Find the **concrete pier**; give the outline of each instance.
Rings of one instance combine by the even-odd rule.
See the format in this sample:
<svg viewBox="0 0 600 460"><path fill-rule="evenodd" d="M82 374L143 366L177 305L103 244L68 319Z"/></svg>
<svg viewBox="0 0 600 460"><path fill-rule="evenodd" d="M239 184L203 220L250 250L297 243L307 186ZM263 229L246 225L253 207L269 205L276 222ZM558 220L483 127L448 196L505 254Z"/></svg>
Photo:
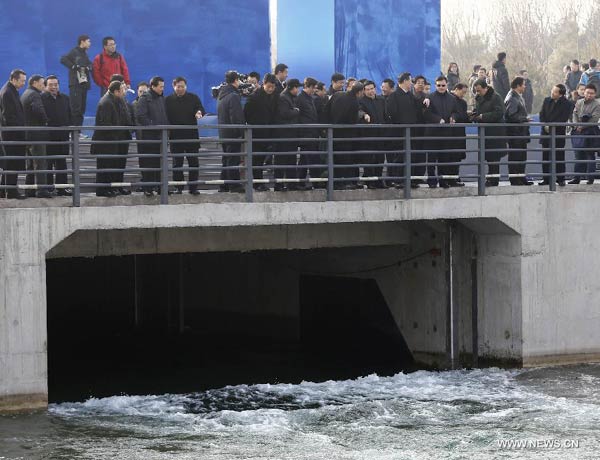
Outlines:
<svg viewBox="0 0 600 460"><path fill-rule="evenodd" d="M475 353L481 360L501 361L523 366L600 360L600 315L597 310L600 297L600 279L598 273L600 202L595 188L548 192L526 192L521 189L501 187L492 196L478 197L470 190L453 192L456 196L417 194L410 200L397 199L396 191L347 193L348 200L325 202L320 194L306 195L313 201L239 203L230 198L234 195L218 195L165 206L145 205L141 197L120 201L89 198L86 207L74 208L59 200L31 200L28 208L0 207L0 411L42 408L47 404L46 259L90 256L270 250L290 250L285 263L296 265L299 273L317 266L325 272L356 272L352 275L375 279L415 359L446 366L450 334L448 307L452 303L458 353L465 356ZM440 255L365 273L364 268L385 266L389 262L425 253L434 248ZM452 229L453 277L449 278L449 225ZM310 257L297 256L295 250L323 250ZM470 266L475 260L477 276L473 277ZM69 279L63 281L68 291ZM272 295L286 295L280 290Z"/></svg>

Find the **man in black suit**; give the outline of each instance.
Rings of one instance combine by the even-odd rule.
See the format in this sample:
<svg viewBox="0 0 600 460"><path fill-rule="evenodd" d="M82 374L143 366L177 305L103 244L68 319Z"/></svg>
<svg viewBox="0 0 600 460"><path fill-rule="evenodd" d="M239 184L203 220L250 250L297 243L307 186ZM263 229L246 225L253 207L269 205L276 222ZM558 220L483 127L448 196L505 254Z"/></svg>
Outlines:
<svg viewBox="0 0 600 460"><path fill-rule="evenodd" d="M48 120L42 100L41 95L44 88L44 78L40 75L33 75L29 80L28 87L21 97L21 103L23 107L25 115L25 124L28 126L41 127L47 125ZM28 173L26 177L26 182L29 186L33 184L47 186L47 173L39 173L38 171L48 170L46 158L46 144L29 144L26 149L28 156L27 165ZM47 141L47 132L38 130L27 132L26 137L28 141L37 142ZM35 196L39 198L51 198L52 196L47 188L42 188L38 190L29 192L28 191L27 196Z"/></svg>
<svg viewBox="0 0 600 460"><path fill-rule="evenodd" d="M422 110L421 105L415 97L411 90L411 73L405 72L398 77L398 88L387 97L386 102L386 110L390 123L395 124L418 124ZM404 166L392 166L388 168L388 176L395 177L392 180L398 188L403 187ZM403 139L405 135L405 129L403 128L393 133L395 137L401 138L397 143L397 150L404 150L405 146ZM403 152L399 152L392 156L392 163L404 163L405 156ZM418 187L418 180L411 180L411 186L415 188ZM411 129L411 134L414 134L414 129ZM416 158L413 154L411 160Z"/></svg>
<svg viewBox="0 0 600 460"><path fill-rule="evenodd" d="M274 74L268 73L263 76L263 84L248 97L244 109L244 113L246 120L249 125L270 125L275 123L278 104L278 96L276 93L276 89L278 81ZM258 128L252 130L252 135L253 139L252 146L253 179L263 179L264 175L263 168L266 159L272 150L272 144L269 140L273 134L271 129L267 128ZM254 189L258 191L266 191L270 188L265 184L254 184Z"/></svg>
<svg viewBox="0 0 600 460"><path fill-rule="evenodd" d="M544 99L543 105L539 117L540 122L546 122L551 123L555 122L566 123L572 115L573 109L573 103L566 98L567 90L564 84L557 84L552 89L551 96ZM565 186L565 152L564 148L566 139L563 137L557 137L555 141L556 153L556 165L557 183L561 186ZM543 162L550 161L551 138L549 135L552 129L544 125L542 132L545 136L542 137L541 141L543 149ZM544 175L542 181L537 185L549 185L550 164L544 163L542 167ZM566 136L566 126L558 126L554 128L556 136Z"/></svg>
<svg viewBox="0 0 600 460"><path fill-rule="evenodd" d="M298 123L303 124L319 124L319 118L314 97L318 81L311 77L305 77L302 92L298 95L297 102L299 113ZM299 171L299 179L308 179L309 173L311 178L321 177L322 168L302 168ZM318 154L302 154L301 152L298 165L316 164L320 162ZM300 151L311 152L316 152L320 149L318 141L307 141L299 143ZM318 138L320 133L318 128L298 129L298 136L304 138ZM298 185L302 189L312 189L311 183Z"/></svg>
<svg viewBox="0 0 600 460"><path fill-rule="evenodd" d="M358 123L360 115L359 100L364 94L364 86L360 83L355 83L349 92L336 92L330 100L331 104L330 110L332 123L337 124L350 125ZM347 151L358 150L356 141L340 141L339 139L358 137L358 129L350 128L334 129L334 151ZM358 178L359 174L358 168L354 167L347 167L345 168L335 168L334 173L334 177L339 178ZM334 154L334 164L351 164L356 163L357 158L354 154ZM350 181L336 182L334 188L338 189L355 189L359 188L355 180Z"/></svg>
<svg viewBox="0 0 600 460"><path fill-rule="evenodd" d="M72 122L69 97L60 92L59 81L57 75L49 75L45 81L45 90L42 94L42 102L48 118L48 126L57 127L63 127L70 126ZM56 173L56 180L53 173L48 173L48 184L67 184L67 165L66 158L54 159L48 161L48 169L54 169ZM63 144L59 145L51 144L46 145L46 152L48 156L69 155L69 144ZM47 138L52 142L67 142L69 139L69 131L50 131ZM73 191L69 188L59 188L56 195L63 196L71 196Z"/></svg>
<svg viewBox="0 0 600 460"><path fill-rule="evenodd" d="M359 105L361 112L361 117L367 124L383 124L387 122L387 116L385 110L385 98L376 94L376 89L375 82L368 80L364 84L364 96L359 101ZM380 177L375 181L371 181L367 182L367 189L387 188L386 187L382 178L383 174L383 165L385 161L385 153L364 154L362 161L373 166L365 167L364 172L364 176L369 177ZM373 151L384 150L385 142L379 141L366 141L361 143L363 149ZM370 137L385 136L386 132L383 128L365 128L362 133L366 137Z"/></svg>
<svg viewBox="0 0 600 460"><path fill-rule="evenodd" d="M440 76L435 80L436 90L429 96L430 104L428 108L425 112L425 121L432 126L425 129L426 137L447 137L452 136L452 131L440 125L454 124L456 120L460 118L460 109L455 96L448 91L448 82L446 76ZM429 156L434 163L444 163L456 161L456 157L444 151L452 148L453 141L435 139L427 141L429 144L428 152L436 152ZM439 181L440 187L445 188L452 186L458 186L459 182L455 180L449 180L447 176L453 176L458 175L458 167L437 164L437 179L428 177L428 183L431 188L436 187Z"/></svg>
<svg viewBox="0 0 600 460"><path fill-rule="evenodd" d="M0 124L3 126L25 126L25 115L18 91L25 85L26 79L26 75L23 70L17 69L11 72L9 80L0 90ZM3 165L4 170L21 171L25 171L25 158L26 146L24 145L3 145L5 156L12 156L23 157L21 159L4 160ZM1 185L6 186L15 187L12 188L0 190L0 196L15 199L23 199L26 197L19 192L16 187L18 179L18 173L4 173L2 177ZM3 131L1 135L2 141L25 141L25 131Z"/></svg>

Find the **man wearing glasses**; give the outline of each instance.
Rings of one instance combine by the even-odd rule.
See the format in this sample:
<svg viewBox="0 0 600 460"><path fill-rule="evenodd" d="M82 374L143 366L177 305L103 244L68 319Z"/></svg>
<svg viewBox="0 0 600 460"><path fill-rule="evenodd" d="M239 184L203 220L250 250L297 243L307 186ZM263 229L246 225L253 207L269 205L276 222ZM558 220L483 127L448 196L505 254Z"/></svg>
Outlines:
<svg viewBox="0 0 600 460"><path fill-rule="evenodd" d="M103 51L94 58L93 65L93 78L95 82L100 88L102 97L106 93L111 80L111 76L115 74L123 75L128 90L131 83L127 64L123 56L116 51L116 40L112 37L108 36L103 38Z"/></svg>
<svg viewBox="0 0 600 460"><path fill-rule="evenodd" d="M460 109L456 97L447 91L448 83L446 77L440 76L435 80L436 90L429 97L430 102L428 108L425 112L425 122L433 125L425 130L426 137L447 137L451 135L450 129L441 127L439 125L454 124L459 115ZM440 187L445 188L462 185L457 178L450 178L447 176L458 176L459 172L459 165L441 165L438 163L446 163L452 161L453 157L443 150L450 149L453 141L443 140L429 140L429 157L434 167L437 165L437 176L428 179L428 183L431 188L435 188L439 182Z"/></svg>

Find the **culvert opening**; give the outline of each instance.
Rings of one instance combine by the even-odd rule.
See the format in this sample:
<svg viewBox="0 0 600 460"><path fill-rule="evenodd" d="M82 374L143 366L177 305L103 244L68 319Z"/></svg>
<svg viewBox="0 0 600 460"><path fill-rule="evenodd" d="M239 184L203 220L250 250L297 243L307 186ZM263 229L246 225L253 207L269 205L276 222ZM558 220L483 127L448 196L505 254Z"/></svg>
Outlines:
<svg viewBox="0 0 600 460"><path fill-rule="evenodd" d="M312 381L353 378L374 373L389 375L414 368L410 353L377 285L376 280L330 276L314 276L290 267L290 261L301 252L304 260L324 251L271 251L152 255L52 259L47 261L48 321L48 374L50 402L70 401L121 394L183 393L240 384Z"/></svg>

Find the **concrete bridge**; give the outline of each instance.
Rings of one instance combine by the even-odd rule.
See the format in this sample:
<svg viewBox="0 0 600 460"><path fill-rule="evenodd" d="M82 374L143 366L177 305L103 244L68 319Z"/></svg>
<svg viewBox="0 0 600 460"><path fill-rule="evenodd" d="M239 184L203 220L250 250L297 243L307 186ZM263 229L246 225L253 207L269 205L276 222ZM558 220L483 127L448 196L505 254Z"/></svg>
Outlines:
<svg viewBox="0 0 600 460"><path fill-rule="evenodd" d="M298 317L297 285L300 274L316 272L375 280L412 355L417 361L442 366L497 362L520 366L593 361L600 358L600 315L597 308L600 291L598 271L600 207L599 186L569 186L552 193L525 187L498 187L479 197L476 188L415 190L411 200L403 200L398 190L369 190L336 192L336 201L325 201L325 191L256 194L254 203L243 203L244 197L233 194L172 197L170 205L154 205L152 199L134 196L109 199L82 196L82 207L71 207L69 199L2 201L0 207L0 411L46 408L48 397L47 292L46 264L49 259L116 255L272 251L282 266L294 266L294 270L273 271L257 262L252 271L238 270L236 276L254 278L248 290L271 287L259 306L265 314L292 321ZM70 290L70 279L64 279L64 290Z"/></svg>

